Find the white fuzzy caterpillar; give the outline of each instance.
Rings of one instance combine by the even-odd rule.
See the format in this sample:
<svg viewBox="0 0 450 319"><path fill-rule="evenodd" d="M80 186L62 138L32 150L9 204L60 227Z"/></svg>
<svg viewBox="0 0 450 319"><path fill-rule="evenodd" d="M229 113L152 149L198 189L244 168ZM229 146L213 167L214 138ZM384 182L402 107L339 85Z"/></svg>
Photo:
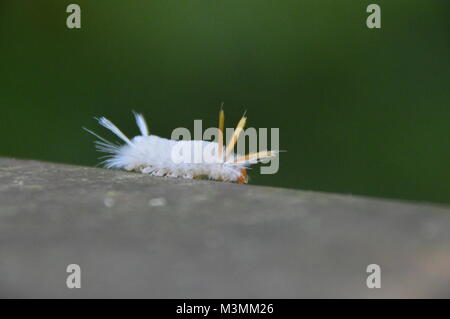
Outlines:
<svg viewBox="0 0 450 319"><path fill-rule="evenodd" d="M155 176L180 177L189 179L203 177L216 180L243 183L248 183L247 170L251 164L257 164L261 159L274 157L278 151L266 151L240 156L234 153L234 147L240 134L245 126L246 116L241 119L229 143L224 150L223 140L224 122L224 113L221 109L219 117L218 142L213 142L193 140L184 140L178 141L163 138L150 134L144 118L141 114L134 113L135 119L141 133L130 140L125 134L110 121L103 117L97 119L100 125L110 130L125 143L121 145L113 143L86 129L90 133L100 139L94 142L98 151L108 153L103 163L106 168L116 168L131 171L137 171ZM203 154L212 154L206 161L179 161L174 155L180 150L186 150Z"/></svg>

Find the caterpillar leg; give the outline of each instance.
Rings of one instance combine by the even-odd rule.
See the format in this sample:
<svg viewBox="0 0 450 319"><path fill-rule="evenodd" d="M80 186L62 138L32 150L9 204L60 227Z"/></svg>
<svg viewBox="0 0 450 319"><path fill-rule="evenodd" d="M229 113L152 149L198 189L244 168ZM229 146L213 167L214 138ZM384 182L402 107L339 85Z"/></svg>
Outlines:
<svg viewBox="0 0 450 319"><path fill-rule="evenodd" d="M248 177L247 173L245 169L241 169L241 176L235 181L239 184L244 184L248 183Z"/></svg>

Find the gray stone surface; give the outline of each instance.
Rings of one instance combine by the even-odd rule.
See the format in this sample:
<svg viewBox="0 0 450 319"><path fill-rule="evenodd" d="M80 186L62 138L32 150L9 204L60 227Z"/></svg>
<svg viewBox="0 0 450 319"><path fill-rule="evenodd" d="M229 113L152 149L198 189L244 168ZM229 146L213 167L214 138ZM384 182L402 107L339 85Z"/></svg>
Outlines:
<svg viewBox="0 0 450 319"><path fill-rule="evenodd" d="M365 198L361 197L213 182L151 177L136 173L22 160L0 159L0 297L147 297L232 298L376 297L450 297L450 211L448 207ZM366 266L373 263L380 264L382 273L381 289L368 289L366 285ZM66 284L66 266L73 263L81 266L81 289L67 289Z"/></svg>

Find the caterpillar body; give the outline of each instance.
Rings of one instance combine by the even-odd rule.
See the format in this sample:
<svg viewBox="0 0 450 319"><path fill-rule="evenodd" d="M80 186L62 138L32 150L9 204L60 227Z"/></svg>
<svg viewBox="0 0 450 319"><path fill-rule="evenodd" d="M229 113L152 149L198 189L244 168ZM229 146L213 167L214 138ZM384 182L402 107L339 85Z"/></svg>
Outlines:
<svg viewBox="0 0 450 319"><path fill-rule="evenodd" d="M124 169L130 171L135 171L154 176L179 177L189 179L205 177L214 180L232 182L243 184L248 182L247 170L249 166L276 155L278 151L265 151L244 155L234 154L234 147L245 125L246 119L245 115L240 120L227 146L223 145L224 113L222 109L219 114L218 141L214 142L194 140L173 140L160 137L150 134L145 120L142 114L134 113L135 119L141 134L130 139L109 120L104 117L96 118L99 124L112 132L124 142L124 144L112 143L88 129L84 129L98 138L95 142L97 150L108 154L101 163L107 168ZM187 161L180 162L173 157L176 150L185 149L195 152L208 153L213 155L206 161Z"/></svg>

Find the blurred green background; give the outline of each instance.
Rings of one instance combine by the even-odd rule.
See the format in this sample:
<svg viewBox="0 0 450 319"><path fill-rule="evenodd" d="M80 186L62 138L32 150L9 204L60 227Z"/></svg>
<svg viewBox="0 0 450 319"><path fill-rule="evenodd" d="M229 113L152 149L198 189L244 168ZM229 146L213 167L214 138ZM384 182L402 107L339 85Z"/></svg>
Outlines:
<svg viewBox="0 0 450 319"><path fill-rule="evenodd" d="M397 0L393 1L321 0L131 0L61 1L1 0L0 5L0 155L95 166L99 154L94 150L92 137L80 128L86 126L107 137L112 137L99 127L92 117L105 115L131 136L138 134L130 110L136 110L145 114L152 133L168 138L175 127L193 128L193 119L203 119L204 127L216 126L220 102L224 101L228 127L234 126L246 108L250 127L280 127L280 148L288 151L280 155L280 171L275 175L251 174L251 184L446 203L450 202L449 164L450 74L450 0ZM73 2L81 6L82 29L78 30L66 28L66 6ZM379 4L382 11L382 29L366 28L366 6L371 3Z"/></svg>

